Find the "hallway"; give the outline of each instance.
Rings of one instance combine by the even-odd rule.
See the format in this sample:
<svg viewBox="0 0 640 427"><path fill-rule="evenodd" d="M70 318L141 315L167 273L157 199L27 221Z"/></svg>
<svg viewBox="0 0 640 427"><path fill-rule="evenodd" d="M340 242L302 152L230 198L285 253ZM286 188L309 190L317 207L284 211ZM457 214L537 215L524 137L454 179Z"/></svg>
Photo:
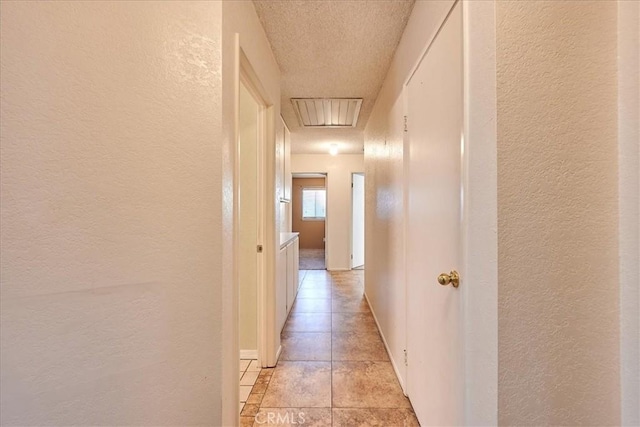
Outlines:
<svg viewBox="0 0 640 427"><path fill-rule="evenodd" d="M302 284L295 304L282 332L282 350L277 367L270 369L263 369L241 413L241 426L268 424L275 425L290 425L301 424L317 426L345 426L370 425L395 426L419 426L408 400L403 394L380 336L370 309L364 297L364 271L329 272L322 270L301 271L300 278Z"/></svg>

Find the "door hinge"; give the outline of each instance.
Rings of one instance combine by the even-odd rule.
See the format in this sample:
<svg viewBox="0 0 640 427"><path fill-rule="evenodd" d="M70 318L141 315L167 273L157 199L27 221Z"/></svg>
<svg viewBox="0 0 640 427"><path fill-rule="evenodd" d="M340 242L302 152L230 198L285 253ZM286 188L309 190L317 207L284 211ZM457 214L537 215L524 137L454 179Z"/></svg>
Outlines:
<svg viewBox="0 0 640 427"><path fill-rule="evenodd" d="M353 254L351 254L351 259L353 259Z"/></svg>
<svg viewBox="0 0 640 427"><path fill-rule="evenodd" d="M263 251L263 245L257 245L257 251L258 253L262 253Z"/></svg>
<svg viewBox="0 0 640 427"><path fill-rule="evenodd" d="M408 366L408 356L406 348L404 351L404 362L405 366Z"/></svg>
<svg viewBox="0 0 640 427"><path fill-rule="evenodd" d="M408 132L408 116L405 115L404 118L404 132Z"/></svg>

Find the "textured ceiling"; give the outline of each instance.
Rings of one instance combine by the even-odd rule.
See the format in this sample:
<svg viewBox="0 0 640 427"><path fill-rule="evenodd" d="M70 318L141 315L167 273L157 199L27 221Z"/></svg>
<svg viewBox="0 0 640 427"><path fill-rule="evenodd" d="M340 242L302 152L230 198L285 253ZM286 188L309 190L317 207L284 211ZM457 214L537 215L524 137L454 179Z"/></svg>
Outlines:
<svg viewBox="0 0 640 427"><path fill-rule="evenodd" d="M292 151L296 153L326 152L330 143L337 143L341 153L361 153L363 148L363 131L368 119L396 48L413 7L414 0L376 1L332 1L328 0L284 1L254 0L255 7L266 33L281 71L282 105L282 114L293 135L292 142ZM357 127L353 129L301 129L290 100L297 97L341 97L364 98Z"/></svg>

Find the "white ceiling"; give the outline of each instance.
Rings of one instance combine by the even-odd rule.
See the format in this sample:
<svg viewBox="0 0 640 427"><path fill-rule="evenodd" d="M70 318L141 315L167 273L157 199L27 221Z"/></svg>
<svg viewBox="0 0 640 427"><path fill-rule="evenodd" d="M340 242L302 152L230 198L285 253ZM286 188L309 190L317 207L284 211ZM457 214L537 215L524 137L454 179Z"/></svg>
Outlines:
<svg viewBox="0 0 640 427"><path fill-rule="evenodd" d="M338 144L340 153L363 153L363 132L396 48L413 7L414 0L371 0L367 1L331 0L284 1L280 0L254 0L255 7L266 33L281 71L282 105L282 115L292 133L292 153L326 153L332 143ZM364 98L357 127L352 129L301 129L290 98L327 98L331 97Z"/></svg>

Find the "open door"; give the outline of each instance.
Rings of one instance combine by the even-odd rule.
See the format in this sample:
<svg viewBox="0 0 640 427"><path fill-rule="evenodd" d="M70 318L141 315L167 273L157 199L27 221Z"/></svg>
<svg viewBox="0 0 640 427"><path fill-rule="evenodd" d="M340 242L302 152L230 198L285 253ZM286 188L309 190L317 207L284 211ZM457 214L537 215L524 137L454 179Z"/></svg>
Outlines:
<svg viewBox="0 0 640 427"><path fill-rule="evenodd" d="M457 2L406 86L409 167L407 183L408 198L407 243L407 392L421 425L461 425L463 408L461 325L461 291L456 288L453 271L461 269L461 226L461 177L463 116L462 19L461 2Z"/></svg>
<svg viewBox="0 0 640 427"><path fill-rule="evenodd" d="M239 303L240 359L259 359L259 321L258 317L259 305L258 301L260 281L262 272L259 266L259 255L255 249L262 239L259 233L262 208L260 204L260 198L258 180L260 147L261 143L260 126L262 110L260 103L247 87L245 83L241 81L240 88L239 117L239 204L239 263L242 267L239 271Z"/></svg>
<svg viewBox="0 0 640 427"><path fill-rule="evenodd" d="M352 250L351 269L364 267L365 261L365 212L365 197L364 174L355 172L352 176Z"/></svg>

